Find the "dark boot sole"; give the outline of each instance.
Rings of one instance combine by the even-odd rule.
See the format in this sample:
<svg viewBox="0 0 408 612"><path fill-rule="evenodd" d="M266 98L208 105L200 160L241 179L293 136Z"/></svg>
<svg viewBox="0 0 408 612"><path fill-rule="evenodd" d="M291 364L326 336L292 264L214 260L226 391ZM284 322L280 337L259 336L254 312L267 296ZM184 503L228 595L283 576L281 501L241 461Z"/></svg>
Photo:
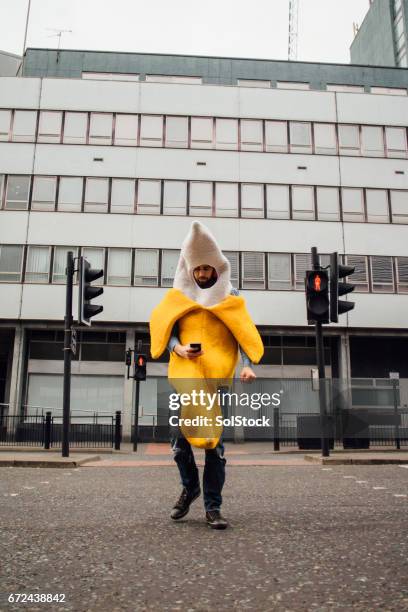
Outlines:
<svg viewBox="0 0 408 612"><path fill-rule="evenodd" d="M171 519L175 521L177 521L186 516L188 513L190 509L192 503L201 495L201 491L199 491L192 499L189 505L185 511L185 512L175 517L170 516Z"/></svg>
<svg viewBox="0 0 408 612"><path fill-rule="evenodd" d="M207 520L207 525L213 529L222 530L226 529L229 526L226 524L217 524L211 523L211 522Z"/></svg>

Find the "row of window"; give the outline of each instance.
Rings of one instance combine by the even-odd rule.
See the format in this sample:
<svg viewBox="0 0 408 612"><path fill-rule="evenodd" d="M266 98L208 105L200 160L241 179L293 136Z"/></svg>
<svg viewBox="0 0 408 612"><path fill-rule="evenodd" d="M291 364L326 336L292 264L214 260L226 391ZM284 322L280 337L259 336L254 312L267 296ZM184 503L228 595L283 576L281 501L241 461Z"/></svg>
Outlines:
<svg viewBox="0 0 408 612"><path fill-rule="evenodd" d="M0 141L129 146L230 150L286 153L404 158L408 158L407 139L407 129L404 125L400 127L273 120L151 115L121 114L117 113L17 110L0 109Z"/></svg>
<svg viewBox="0 0 408 612"><path fill-rule="evenodd" d="M198 76L172 75L144 75L144 80L140 78L141 74L131 73L88 72L84 71L81 79L91 80L138 81L160 83L187 84L203 84L203 78ZM326 84L326 91L339 92L368 93L367 91L364 85L337 84ZM237 79L236 84L241 87L271 88L275 82L265 79ZM387 95L407 95L407 88L372 86L369 89L369 93ZM289 81L276 81L276 89L298 89L307 90L314 88L309 82ZM319 87L319 91L325 90Z"/></svg>
<svg viewBox="0 0 408 612"><path fill-rule="evenodd" d="M139 179L122 179L14 175L0 176L0 207L9 210L29 210L50 211L177 215L309 220L386 223L408 223L408 190L392 190L382 189L271 184Z"/></svg>
<svg viewBox="0 0 408 612"><path fill-rule="evenodd" d="M0 245L0 282L50 283L65 284L66 274L67 251L73 251L75 257L82 255L88 260L93 268L104 269L104 277L98 283L113 286L172 287L180 250L113 248L91 247L44 246ZM303 254L224 251L231 265L231 282L236 288L264 290L304 290L305 271L312 268L311 254ZM350 280L359 292L397 293L408 293L408 257L346 255L344 263L355 267L355 272ZM322 265L326 266L329 262L329 255L322 255Z"/></svg>

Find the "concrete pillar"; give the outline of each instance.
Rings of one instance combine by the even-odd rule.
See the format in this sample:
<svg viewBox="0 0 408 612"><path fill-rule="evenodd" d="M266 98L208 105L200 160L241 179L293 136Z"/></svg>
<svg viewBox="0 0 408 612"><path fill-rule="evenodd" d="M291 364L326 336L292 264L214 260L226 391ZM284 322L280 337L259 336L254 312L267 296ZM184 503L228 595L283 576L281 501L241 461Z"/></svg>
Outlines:
<svg viewBox="0 0 408 612"><path fill-rule="evenodd" d="M134 382L133 378L127 379L127 368L125 365L124 386L122 420L122 438L123 442L130 442L131 436L131 430L134 398L133 397L133 390ZM126 332L126 349L130 348L134 349L135 339L135 333L133 329L128 329ZM133 367L130 367L130 374L133 375Z"/></svg>
<svg viewBox="0 0 408 612"><path fill-rule="evenodd" d="M22 397L22 393L24 386L24 376L26 375L24 370L25 356L24 352L25 346L25 330L20 323L16 326L12 356L12 361L10 381L9 392L9 415L16 415L20 414L20 410Z"/></svg>
<svg viewBox="0 0 408 612"><path fill-rule="evenodd" d="M341 395L341 407L346 408L351 407L352 402L351 393L351 370L350 347L350 340L347 332L343 332L340 337L339 342L339 357L338 361L339 365L339 391Z"/></svg>

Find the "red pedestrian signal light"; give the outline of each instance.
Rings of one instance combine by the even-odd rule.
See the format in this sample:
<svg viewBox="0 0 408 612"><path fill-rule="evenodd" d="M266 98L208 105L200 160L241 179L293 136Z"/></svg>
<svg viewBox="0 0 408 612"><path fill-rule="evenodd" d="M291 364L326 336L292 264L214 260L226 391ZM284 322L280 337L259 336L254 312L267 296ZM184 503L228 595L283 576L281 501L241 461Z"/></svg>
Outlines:
<svg viewBox="0 0 408 612"><path fill-rule="evenodd" d="M307 313L308 324L317 323L315 322L325 323L329 323L329 313L330 307L328 285L328 273L324 270L320 270L316 271L307 271L305 281Z"/></svg>
<svg viewBox="0 0 408 612"><path fill-rule="evenodd" d="M146 380L146 370L147 358L145 354L135 354L135 379L138 380Z"/></svg>

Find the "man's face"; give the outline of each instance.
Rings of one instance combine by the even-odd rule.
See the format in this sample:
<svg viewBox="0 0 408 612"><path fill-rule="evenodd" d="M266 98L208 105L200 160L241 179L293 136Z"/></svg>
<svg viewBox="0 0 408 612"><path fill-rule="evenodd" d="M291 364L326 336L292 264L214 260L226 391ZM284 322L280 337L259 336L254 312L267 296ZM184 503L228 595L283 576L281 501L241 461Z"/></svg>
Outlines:
<svg viewBox="0 0 408 612"><path fill-rule="evenodd" d="M215 273L215 269L211 266L207 265L200 265L193 270L193 274L196 281L200 286L205 285L212 278Z"/></svg>

